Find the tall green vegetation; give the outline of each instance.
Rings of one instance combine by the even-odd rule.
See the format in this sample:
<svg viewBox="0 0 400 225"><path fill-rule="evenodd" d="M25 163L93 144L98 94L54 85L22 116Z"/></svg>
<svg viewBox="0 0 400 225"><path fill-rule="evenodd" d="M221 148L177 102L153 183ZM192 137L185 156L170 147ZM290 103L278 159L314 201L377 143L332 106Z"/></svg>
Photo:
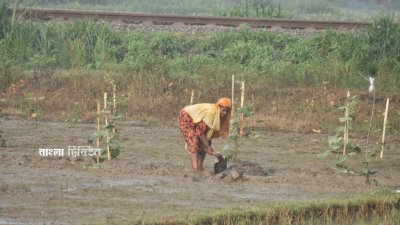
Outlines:
<svg viewBox="0 0 400 225"><path fill-rule="evenodd" d="M9 4L5 1L3 1L0 6L0 22L1 20L0 27L0 38L3 39L8 32L9 34L10 29L12 16L11 14L11 10L8 9Z"/></svg>
<svg viewBox="0 0 400 225"><path fill-rule="evenodd" d="M206 38L199 39L191 36L178 36L172 33L143 33L132 31L125 33L117 33L105 24L92 21L78 21L71 24L63 23L27 22L15 21L13 25L8 12L4 6L0 16L0 57L4 59L0 69L4 70L7 62L25 69L36 69L45 67L56 68L105 68L109 66L144 71L158 70L171 76L178 75L189 75L206 76L219 70L238 71L243 74L253 74L248 79L261 82L299 86L312 86L319 85L325 80L338 87L361 87L366 85L360 74L377 77L377 83L384 84L377 87L394 92L400 85L399 73L400 69L400 29L390 16L376 19L371 27L359 32L342 32L331 30L308 37L269 33L262 30L252 30L244 26L240 31L228 31L215 33Z"/></svg>
<svg viewBox="0 0 400 225"><path fill-rule="evenodd" d="M38 23L21 23L17 25L16 31L13 36L5 40L6 45L15 47L5 50L18 62L28 62L25 66L26 68L47 66L60 68L83 67L98 67L103 62L116 60L116 48L118 41L117 34L105 25L100 23L95 23L91 21L79 21L70 25L63 23L52 24Z"/></svg>
<svg viewBox="0 0 400 225"><path fill-rule="evenodd" d="M135 31L117 32L104 23L87 20L72 22L39 22L12 20L12 14L5 3L0 10L0 70L1 82L0 91L5 92L17 78L17 70L34 71L43 71L59 69L97 70L110 71L126 74L134 73L145 77L129 75L136 82L147 82L138 86L135 91L152 85L149 79L163 82L167 80L175 84L184 83L189 86L207 84L211 81L217 90L229 82L230 76L234 74L242 76L257 95L255 97L265 98L265 87L294 87L301 88L305 87L320 88L325 81L333 88L367 88L368 82L363 78L369 76L376 77L377 91L388 95L398 93L400 85L400 28L391 16L377 18L372 25L363 30L343 32L334 30L329 30L310 36L271 33L261 29L253 30L246 26L235 29L212 33L201 36L181 35L165 32L156 32L152 33ZM168 87L163 87L160 92L172 93ZM122 88L130 86L121 80ZM228 93L216 91L216 95L225 95Z"/></svg>

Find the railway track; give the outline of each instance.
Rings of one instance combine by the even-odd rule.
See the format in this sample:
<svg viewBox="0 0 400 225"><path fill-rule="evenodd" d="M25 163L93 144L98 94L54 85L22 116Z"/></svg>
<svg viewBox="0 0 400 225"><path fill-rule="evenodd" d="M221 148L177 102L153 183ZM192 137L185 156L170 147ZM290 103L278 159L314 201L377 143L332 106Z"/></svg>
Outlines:
<svg viewBox="0 0 400 225"><path fill-rule="evenodd" d="M318 29L325 29L329 28L336 29L347 29L362 28L371 24L367 22L341 21L304 20L275 19L255 18L232 17L212 16L190 16L174 15L156 14L134 13L109 12L87 11L53 9L52 9L21 9L17 11L17 13L27 19L50 20L67 20L85 19L102 20L110 22L119 22L129 24L143 24L166 25L180 24L183 25L208 25L237 27L241 24L247 24L253 28L262 28L281 27L287 29L305 29L309 28Z"/></svg>

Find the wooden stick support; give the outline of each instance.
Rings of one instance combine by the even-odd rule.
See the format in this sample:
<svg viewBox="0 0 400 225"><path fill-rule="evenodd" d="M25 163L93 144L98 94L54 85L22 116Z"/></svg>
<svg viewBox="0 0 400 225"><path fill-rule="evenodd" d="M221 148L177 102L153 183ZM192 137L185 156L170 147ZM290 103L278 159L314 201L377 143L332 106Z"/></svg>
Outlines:
<svg viewBox="0 0 400 225"><path fill-rule="evenodd" d="M375 106L375 102L376 98L375 93L377 92L373 91L373 95L372 106L370 118L369 123L367 138L367 147L365 152L367 156L368 155L369 147L369 139L372 126L372 122L374 114Z"/></svg>
<svg viewBox="0 0 400 225"><path fill-rule="evenodd" d="M344 134L343 139L343 155L347 154L346 153L346 150L349 140L348 122L348 119L349 113L348 109L346 106L345 113L345 117L346 119L344 127L343 136Z"/></svg>
<svg viewBox="0 0 400 225"><path fill-rule="evenodd" d="M111 160L110 152L109 139L108 128L107 130L108 125L108 121L107 112L106 113L107 109L107 92L105 92L104 95L104 116L106 131L106 140L107 156L108 160Z"/></svg>
<svg viewBox="0 0 400 225"><path fill-rule="evenodd" d="M242 137L243 133L244 119L244 115L243 111L240 114L240 121L239 126L240 130L239 132L239 136ZM243 110L244 104L244 100L245 86L245 82L242 82L241 85L241 109Z"/></svg>
<svg viewBox="0 0 400 225"><path fill-rule="evenodd" d="M385 135L387 120L388 111L389 107L389 98L387 98L385 111L384 116L383 130L382 134L381 147L380 157L382 160L383 156L384 149L385 143Z"/></svg>
<svg viewBox="0 0 400 225"><path fill-rule="evenodd" d="M235 75L232 75L232 79L231 92L231 113L233 117L234 115L234 96L235 80Z"/></svg>
<svg viewBox="0 0 400 225"><path fill-rule="evenodd" d="M348 97L347 104L345 110L345 123L343 133L343 155L347 154L346 153L346 149L349 142L349 129L348 131L349 123L349 113L350 91L347 91L347 99Z"/></svg>
<svg viewBox="0 0 400 225"><path fill-rule="evenodd" d="M113 106L112 115L116 116L115 117L117 116L117 112L116 97L116 86L117 85L113 84ZM111 120L113 121L113 127L112 131L115 136L116 129L115 131L116 123L116 119Z"/></svg>
<svg viewBox="0 0 400 225"><path fill-rule="evenodd" d="M190 105L194 104L193 103L194 97L194 90L192 90L191 93L190 101Z"/></svg>
<svg viewBox="0 0 400 225"><path fill-rule="evenodd" d="M100 147L100 140L99 136L100 128L100 111L101 106L99 101L98 100L96 101L97 107L97 126L96 131L97 129L96 142L96 148L99 149ZM100 153L96 152L96 161L98 165L99 163L99 154Z"/></svg>

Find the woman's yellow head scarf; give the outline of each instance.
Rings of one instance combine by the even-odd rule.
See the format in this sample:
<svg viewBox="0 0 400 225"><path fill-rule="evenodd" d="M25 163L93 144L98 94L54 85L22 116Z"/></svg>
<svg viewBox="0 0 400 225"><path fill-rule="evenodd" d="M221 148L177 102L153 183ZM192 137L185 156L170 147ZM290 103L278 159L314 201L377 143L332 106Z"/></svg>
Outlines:
<svg viewBox="0 0 400 225"><path fill-rule="evenodd" d="M219 137L226 138L229 133L229 129L231 113L230 110L224 118L220 118L220 106L231 108L231 102L229 98L221 98L214 104L208 103L204 103L187 106L183 110L188 113L193 120L194 123L198 123L202 121L206 124L209 128L206 135L208 140Z"/></svg>

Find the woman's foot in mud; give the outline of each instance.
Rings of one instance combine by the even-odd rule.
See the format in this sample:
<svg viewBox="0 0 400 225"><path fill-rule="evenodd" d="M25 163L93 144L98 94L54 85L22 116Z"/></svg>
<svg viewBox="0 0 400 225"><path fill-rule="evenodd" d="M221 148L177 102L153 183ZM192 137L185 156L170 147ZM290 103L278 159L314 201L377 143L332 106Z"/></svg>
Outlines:
<svg viewBox="0 0 400 225"><path fill-rule="evenodd" d="M199 171L193 171L191 175L189 175L187 176L192 178L190 179L194 182L198 182L206 179L213 176L214 174L213 175L212 171L206 170L201 170Z"/></svg>

